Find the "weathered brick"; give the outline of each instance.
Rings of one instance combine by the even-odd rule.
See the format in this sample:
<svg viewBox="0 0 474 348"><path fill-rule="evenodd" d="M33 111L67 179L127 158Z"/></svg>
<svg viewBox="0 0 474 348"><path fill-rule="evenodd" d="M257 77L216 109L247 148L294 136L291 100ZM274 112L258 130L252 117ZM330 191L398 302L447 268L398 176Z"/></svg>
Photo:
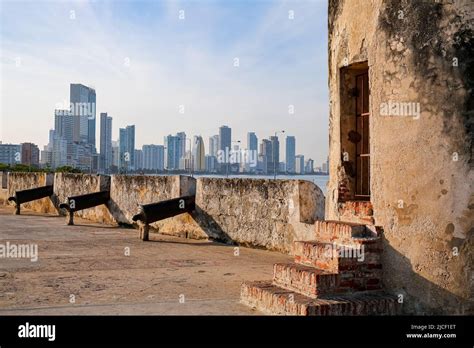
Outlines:
<svg viewBox="0 0 474 348"><path fill-rule="evenodd" d="M250 282L242 284L241 293L241 302L268 314L317 316L342 315L395 315L400 313L400 307L395 296L381 292L363 293L359 293L347 295L325 295L316 299L311 299L291 291L282 289L274 285L270 282Z"/></svg>
<svg viewBox="0 0 474 348"><path fill-rule="evenodd" d="M289 290L294 291L309 297L316 297L322 294L329 293L338 288L338 276L337 274L294 263L285 264L283 263L278 263L274 265L273 284Z"/></svg>

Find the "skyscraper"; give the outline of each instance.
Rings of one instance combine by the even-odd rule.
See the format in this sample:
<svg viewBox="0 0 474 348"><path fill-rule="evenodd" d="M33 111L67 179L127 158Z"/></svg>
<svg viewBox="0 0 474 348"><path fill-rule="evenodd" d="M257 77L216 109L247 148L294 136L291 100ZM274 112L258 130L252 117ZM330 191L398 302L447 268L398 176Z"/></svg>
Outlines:
<svg viewBox="0 0 474 348"><path fill-rule="evenodd" d="M135 160L134 162L135 152L135 125L130 125L125 128L119 128L119 137L120 159L120 168L127 170L134 170Z"/></svg>
<svg viewBox="0 0 474 348"><path fill-rule="evenodd" d="M112 152L112 117L108 116L107 113L101 113L100 116L100 170L104 173L108 173L112 164L113 157Z"/></svg>
<svg viewBox="0 0 474 348"><path fill-rule="evenodd" d="M270 166L267 168L269 172L274 173L274 172L279 170L279 157L280 159L279 152L279 148L280 146L278 136L272 136L270 137L271 145L271 149L272 153Z"/></svg>
<svg viewBox="0 0 474 348"><path fill-rule="evenodd" d="M52 168L67 165L72 166L76 165L74 153L75 153L74 146L74 117L70 110L55 110L55 123L54 134L52 138L50 138L50 147L53 152L52 157Z"/></svg>
<svg viewBox="0 0 474 348"><path fill-rule="evenodd" d="M272 154L272 145L271 141L267 139L263 139L261 144L260 145L260 154L259 156L261 164L260 169L261 169L263 173L267 173L271 171L273 172L273 168L270 168L272 164L271 160Z"/></svg>
<svg viewBox="0 0 474 348"><path fill-rule="evenodd" d="M253 132L248 132L247 137L247 149L250 153L248 154L253 158L257 158L258 156L258 139L255 133ZM245 166L246 171L248 171L253 172L257 170L257 166L253 166L253 168L248 162Z"/></svg>
<svg viewBox="0 0 474 348"><path fill-rule="evenodd" d="M219 150L224 151L226 151L226 147L230 152L231 146L231 128L227 126L224 125L219 128Z"/></svg>
<svg viewBox="0 0 474 348"><path fill-rule="evenodd" d="M186 133L184 132L178 132L176 136L177 136L179 140L178 153L178 158L180 159L184 157L185 157L186 151Z"/></svg>
<svg viewBox="0 0 474 348"><path fill-rule="evenodd" d="M291 173L295 173L295 158L296 154L295 137L293 136L287 136L286 139L286 172Z"/></svg>
<svg viewBox="0 0 474 348"><path fill-rule="evenodd" d="M148 170L158 170L162 171L164 168L164 145L155 145L151 144L149 145L143 145L142 150L143 148L143 169Z"/></svg>
<svg viewBox="0 0 474 348"><path fill-rule="evenodd" d="M96 143L95 139L96 123L96 93L94 89L81 84L70 84L70 97L71 113L74 117L74 127L73 140L76 142L81 142L90 144L95 148Z"/></svg>
<svg viewBox="0 0 474 348"><path fill-rule="evenodd" d="M199 172L205 171L206 169L205 150L204 146L204 142L201 136L196 136L194 137L193 148L193 170Z"/></svg>
<svg viewBox="0 0 474 348"><path fill-rule="evenodd" d="M219 128L219 145L218 149L221 154L221 156L218 155L218 159L220 159L219 167L219 171L228 173L230 170L229 165L230 165L227 161L227 157L222 155L226 153L231 151L231 128L227 126L224 125Z"/></svg>
<svg viewBox="0 0 474 348"><path fill-rule="evenodd" d="M255 133L253 132L248 132L247 137L247 149L251 151L257 151L258 149L258 139Z"/></svg>
<svg viewBox="0 0 474 348"><path fill-rule="evenodd" d="M178 170L180 162L180 150L181 152L180 146L181 142L179 136L167 135L164 140L166 154L165 155L165 168L168 170Z"/></svg>
<svg viewBox="0 0 474 348"><path fill-rule="evenodd" d="M217 157L217 152L219 148L219 135L214 135L210 137L209 138L209 155L212 156Z"/></svg>
<svg viewBox="0 0 474 348"><path fill-rule="evenodd" d="M114 172L120 167L120 151L119 142L117 141L112 141L112 165Z"/></svg>

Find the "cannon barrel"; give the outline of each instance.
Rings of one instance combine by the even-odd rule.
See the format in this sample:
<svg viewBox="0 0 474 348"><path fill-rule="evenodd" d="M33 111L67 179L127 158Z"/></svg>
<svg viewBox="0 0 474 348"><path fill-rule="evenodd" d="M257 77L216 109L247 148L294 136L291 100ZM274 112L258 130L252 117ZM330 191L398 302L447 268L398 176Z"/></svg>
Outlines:
<svg viewBox="0 0 474 348"><path fill-rule="evenodd" d="M132 220L137 221L139 220L145 224L149 224L160 220L175 216L187 212L192 212L195 208L195 194L190 196L184 196L176 198L155 203L140 205L140 212L133 216Z"/></svg>
<svg viewBox="0 0 474 348"><path fill-rule="evenodd" d="M101 191L92 193L68 197L66 202L59 205L59 208L65 209L69 211L69 216L68 225L74 225L73 216L73 212L93 207L104 204L107 204L110 198L110 191Z"/></svg>
<svg viewBox="0 0 474 348"><path fill-rule="evenodd" d="M52 196L53 194L53 185L48 185L44 186L30 189L15 191L15 195L8 198L8 201L15 202L16 206L16 214L20 214L20 204L24 203Z"/></svg>
<svg viewBox="0 0 474 348"><path fill-rule="evenodd" d="M68 197L66 203L61 203L59 207L66 209L73 212L85 209L94 207L102 204L106 204L110 198L110 191L101 191L82 195L72 196Z"/></svg>

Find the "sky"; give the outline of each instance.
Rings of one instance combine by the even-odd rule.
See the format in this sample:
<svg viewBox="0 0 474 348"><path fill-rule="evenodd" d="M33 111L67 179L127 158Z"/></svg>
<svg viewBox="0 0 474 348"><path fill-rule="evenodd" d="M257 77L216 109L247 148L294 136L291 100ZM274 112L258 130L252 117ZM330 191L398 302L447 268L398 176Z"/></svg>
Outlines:
<svg viewBox="0 0 474 348"><path fill-rule="evenodd" d="M317 166L326 159L328 150L327 25L327 1L232 0L156 1L149 0L35 1L0 0L0 141L7 143L34 142L42 149L48 143L48 131L54 127L54 109L69 103L69 83L81 83L95 89L97 97L97 116L104 111L113 117L113 140L118 139L118 128L132 124L136 125L136 147L140 149L143 144L163 144L163 136L184 130L188 136L203 135L207 154L208 137L217 134L221 125L232 127L232 140L240 140L245 148L248 131L256 132L259 141L285 129L285 134L280 139L282 160L284 156L285 135L296 135L296 152L314 160ZM99 118L97 118L97 144L99 144Z"/></svg>

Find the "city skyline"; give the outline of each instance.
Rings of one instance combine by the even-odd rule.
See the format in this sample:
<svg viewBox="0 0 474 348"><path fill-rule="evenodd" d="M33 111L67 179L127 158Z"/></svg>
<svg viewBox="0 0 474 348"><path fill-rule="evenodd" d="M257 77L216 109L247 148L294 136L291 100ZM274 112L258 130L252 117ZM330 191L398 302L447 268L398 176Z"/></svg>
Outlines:
<svg viewBox="0 0 474 348"><path fill-rule="evenodd" d="M137 125L137 146L160 143L161 138L178 130L195 135L201 135L205 141L216 132L215 128L225 123L232 128L233 138L245 143L249 129L266 137L279 128L298 137L302 153L320 163L327 157L327 73L324 68L326 60L326 32L325 19L316 20L318 16L325 16L325 1L315 2L287 3L283 2L257 3L252 8L253 16L242 16L248 7L237 4L224 6L217 3L145 3L140 11L151 13L145 20L137 21L133 4L126 1L110 10L107 3L45 3L37 13L35 4L25 9L14 3L1 3L6 15L1 25L2 37L2 96L0 140L4 143L34 142L41 148L48 142L48 132L53 126L50 115L68 100L67 88L71 82L92 87L97 92L96 140L99 136L98 117L102 111L114 116L113 139L119 139L118 129L130 124ZM18 122L36 124L17 133ZM42 27L41 32L28 39L32 27ZM21 18L31 18L31 22L14 20L21 13ZM126 31L119 39L113 30ZM179 19L181 8L185 11L184 19ZM289 19L289 11L293 11L293 19ZM210 26L204 27L201 22L208 22ZM258 36L250 35L255 30Z"/></svg>

